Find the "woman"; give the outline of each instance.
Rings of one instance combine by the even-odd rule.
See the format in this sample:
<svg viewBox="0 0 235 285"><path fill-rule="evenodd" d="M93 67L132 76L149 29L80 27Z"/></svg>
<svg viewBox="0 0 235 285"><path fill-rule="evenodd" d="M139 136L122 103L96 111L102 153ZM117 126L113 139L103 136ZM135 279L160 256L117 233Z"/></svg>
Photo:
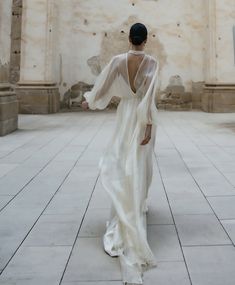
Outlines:
<svg viewBox="0 0 235 285"><path fill-rule="evenodd" d="M106 231L103 237L104 251L113 257L119 256L124 284L128 283L143 284L143 271L156 266L155 258L150 248L147 240L146 223L147 201L148 190L152 179L152 159L154 147L157 122L157 109L155 105L155 97L158 75L158 63L152 56L145 54L144 49L147 39L147 29L142 23L136 23L130 28L129 39L132 48L126 53L114 56L98 77L92 90L84 94L86 100L81 103L84 109L104 109L108 104L113 96L117 96L121 98L120 102L117 108L115 129L102 157L99 162L101 181L112 202L111 216L106 226Z"/></svg>

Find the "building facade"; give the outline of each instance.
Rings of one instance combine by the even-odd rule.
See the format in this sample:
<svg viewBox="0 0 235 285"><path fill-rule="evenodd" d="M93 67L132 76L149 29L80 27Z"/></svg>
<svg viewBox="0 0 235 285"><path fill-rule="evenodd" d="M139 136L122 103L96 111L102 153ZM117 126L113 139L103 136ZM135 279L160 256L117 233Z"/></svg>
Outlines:
<svg viewBox="0 0 235 285"><path fill-rule="evenodd" d="M235 0L131 0L121 0L117 1L105 0L98 1L92 0L1 0L1 12L0 41L1 45L0 64L0 78L8 70L8 81L14 85L19 103L19 112L24 113L44 113L57 112L61 106L66 106L72 103L79 105L83 92L91 88L97 76L106 63L116 54L125 52L129 49L128 37L129 27L136 22L142 22L147 26L149 33L146 51L158 59L160 66L160 82L157 103L160 108L179 110L188 110L192 108L198 108L208 112L235 112Z"/></svg>

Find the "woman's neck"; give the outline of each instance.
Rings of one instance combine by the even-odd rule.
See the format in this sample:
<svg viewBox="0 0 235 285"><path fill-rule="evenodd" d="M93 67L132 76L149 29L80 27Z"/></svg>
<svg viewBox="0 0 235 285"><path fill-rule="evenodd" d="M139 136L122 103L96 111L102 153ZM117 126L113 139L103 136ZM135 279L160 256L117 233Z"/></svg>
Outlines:
<svg viewBox="0 0 235 285"><path fill-rule="evenodd" d="M134 45L131 45L131 50L138 51L144 51L144 47L142 45L138 46Z"/></svg>

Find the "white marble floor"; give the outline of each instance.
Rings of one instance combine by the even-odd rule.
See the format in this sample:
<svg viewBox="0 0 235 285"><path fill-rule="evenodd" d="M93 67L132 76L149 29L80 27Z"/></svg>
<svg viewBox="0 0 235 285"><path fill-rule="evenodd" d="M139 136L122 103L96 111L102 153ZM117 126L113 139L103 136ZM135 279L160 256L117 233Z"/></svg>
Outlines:
<svg viewBox="0 0 235 285"><path fill-rule="evenodd" d="M19 130L0 139L0 285L122 285L119 262L103 252L101 239L110 209L110 202L100 183L98 168L99 158L112 132L115 121L115 112L106 111L65 113L46 115L19 115ZM159 111L159 124L157 132L154 165L154 174L149 196L148 231L149 242L156 256L158 267L145 273L144 278L144 285L235 285L235 114L210 114L199 111L185 112L173 112Z"/></svg>

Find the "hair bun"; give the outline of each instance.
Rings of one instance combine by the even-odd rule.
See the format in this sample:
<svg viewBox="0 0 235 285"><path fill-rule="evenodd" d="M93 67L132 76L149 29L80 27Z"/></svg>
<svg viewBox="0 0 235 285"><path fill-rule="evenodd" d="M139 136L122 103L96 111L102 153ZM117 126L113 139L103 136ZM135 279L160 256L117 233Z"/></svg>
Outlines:
<svg viewBox="0 0 235 285"><path fill-rule="evenodd" d="M140 45L144 40L141 36L133 36L132 41L133 44L136 45Z"/></svg>
<svg viewBox="0 0 235 285"><path fill-rule="evenodd" d="M133 45L141 45L147 38L147 29L144 24L139 23L135 23L135 24L131 26L129 36L131 41Z"/></svg>

